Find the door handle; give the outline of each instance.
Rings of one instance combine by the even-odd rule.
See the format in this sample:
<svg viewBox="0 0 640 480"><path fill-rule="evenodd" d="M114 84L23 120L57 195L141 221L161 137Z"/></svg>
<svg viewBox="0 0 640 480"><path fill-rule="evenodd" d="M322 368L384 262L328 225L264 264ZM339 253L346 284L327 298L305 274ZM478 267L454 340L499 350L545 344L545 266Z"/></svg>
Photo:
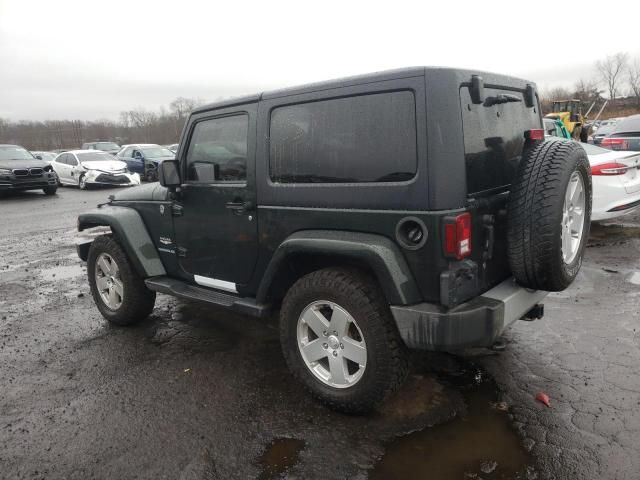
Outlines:
<svg viewBox="0 0 640 480"><path fill-rule="evenodd" d="M252 202L248 201L244 202L245 201L235 201L231 202L225 203L225 207L230 210L234 211L235 214L239 215L247 211L253 210L254 206Z"/></svg>

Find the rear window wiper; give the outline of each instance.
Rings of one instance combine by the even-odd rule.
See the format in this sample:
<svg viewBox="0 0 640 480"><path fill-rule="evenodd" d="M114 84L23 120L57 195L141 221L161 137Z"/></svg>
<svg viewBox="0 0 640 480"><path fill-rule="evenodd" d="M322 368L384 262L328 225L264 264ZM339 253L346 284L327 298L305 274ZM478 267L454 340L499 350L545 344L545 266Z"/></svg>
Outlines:
<svg viewBox="0 0 640 480"><path fill-rule="evenodd" d="M522 102L522 98L515 95L509 94L498 94L500 95L487 97L484 103L484 106L489 107L498 104L513 102Z"/></svg>

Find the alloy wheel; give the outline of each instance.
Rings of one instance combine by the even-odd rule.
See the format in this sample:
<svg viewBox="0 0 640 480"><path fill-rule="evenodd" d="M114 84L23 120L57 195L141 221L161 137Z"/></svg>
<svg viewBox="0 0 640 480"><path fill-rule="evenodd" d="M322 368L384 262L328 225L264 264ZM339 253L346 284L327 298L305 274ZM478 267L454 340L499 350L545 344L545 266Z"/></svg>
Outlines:
<svg viewBox="0 0 640 480"><path fill-rule="evenodd" d="M367 348L361 331L355 319L344 308L333 302L321 300L312 303L305 307L299 317L297 327L297 336L298 346L301 356L307 367L316 378L326 385L336 388L347 388L353 386L362 378L367 364Z"/></svg>

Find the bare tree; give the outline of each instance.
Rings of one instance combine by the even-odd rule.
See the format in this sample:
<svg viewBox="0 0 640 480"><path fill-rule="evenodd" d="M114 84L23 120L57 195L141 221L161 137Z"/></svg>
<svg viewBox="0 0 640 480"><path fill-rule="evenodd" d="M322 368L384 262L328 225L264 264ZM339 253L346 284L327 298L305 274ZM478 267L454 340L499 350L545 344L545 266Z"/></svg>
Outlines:
<svg viewBox="0 0 640 480"><path fill-rule="evenodd" d="M630 63L628 67L628 81L631 91L635 97L636 103L640 107L640 58L636 58L633 62Z"/></svg>
<svg viewBox="0 0 640 480"><path fill-rule="evenodd" d="M540 97L540 101L543 112L547 113L552 110L552 105L554 101L571 99L572 95L571 92L567 88L561 87L557 87L542 91Z"/></svg>
<svg viewBox="0 0 640 480"><path fill-rule="evenodd" d="M184 119L191 111L204 103L202 99L196 98L192 98L178 97L168 105L171 111L178 119Z"/></svg>
<svg viewBox="0 0 640 480"><path fill-rule="evenodd" d="M615 99L619 89L622 74L626 69L628 62L628 54L624 52L619 52L613 55L608 56L603 60L596 61L596 68L607 87L610 99Z"/></svg>

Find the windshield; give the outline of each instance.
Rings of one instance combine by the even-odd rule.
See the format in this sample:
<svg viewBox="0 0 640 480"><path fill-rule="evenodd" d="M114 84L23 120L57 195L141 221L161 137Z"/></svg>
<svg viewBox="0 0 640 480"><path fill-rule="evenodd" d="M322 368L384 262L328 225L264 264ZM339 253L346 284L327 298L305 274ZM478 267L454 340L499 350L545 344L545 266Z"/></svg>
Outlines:
<svg viewBox="0 0 640 480"><path fill-rule="evenodd" d="M616 124L614 123L606 123L608 124L601 125L596 132L597 135L605 135L612 132L614 129Z"/></svg>
<svg viewBox="0 0 640 480"><path fill-rule="evenodd" d="M17 146L0 146L0 160L34 160L35 157L31 153L25 149L21 147Z"/></svg>
<svg viewBox="0 0 640 480"><path fill-rule="evenodd" d="M111 161L116 160L114 156L110 154L101 152L88 152L84 153L78 153L77 156L81 162L92 161Z"/></svg>
<svg viewBox="0 0 640 480"><path fill-rule="evenodd" d="M109 150L119 150L120 146L115 143L111 142L99 142L95 144L95 149L100 150L106 151Z"/></svg>
<svg viewBox="0 0 640 480"><path fill-rule="evenodd" d="M141 149L146 157L149 158L168 157L166 156L172 157L176 155L171 151L166 148L162 147L147 147Z"/></svg>

